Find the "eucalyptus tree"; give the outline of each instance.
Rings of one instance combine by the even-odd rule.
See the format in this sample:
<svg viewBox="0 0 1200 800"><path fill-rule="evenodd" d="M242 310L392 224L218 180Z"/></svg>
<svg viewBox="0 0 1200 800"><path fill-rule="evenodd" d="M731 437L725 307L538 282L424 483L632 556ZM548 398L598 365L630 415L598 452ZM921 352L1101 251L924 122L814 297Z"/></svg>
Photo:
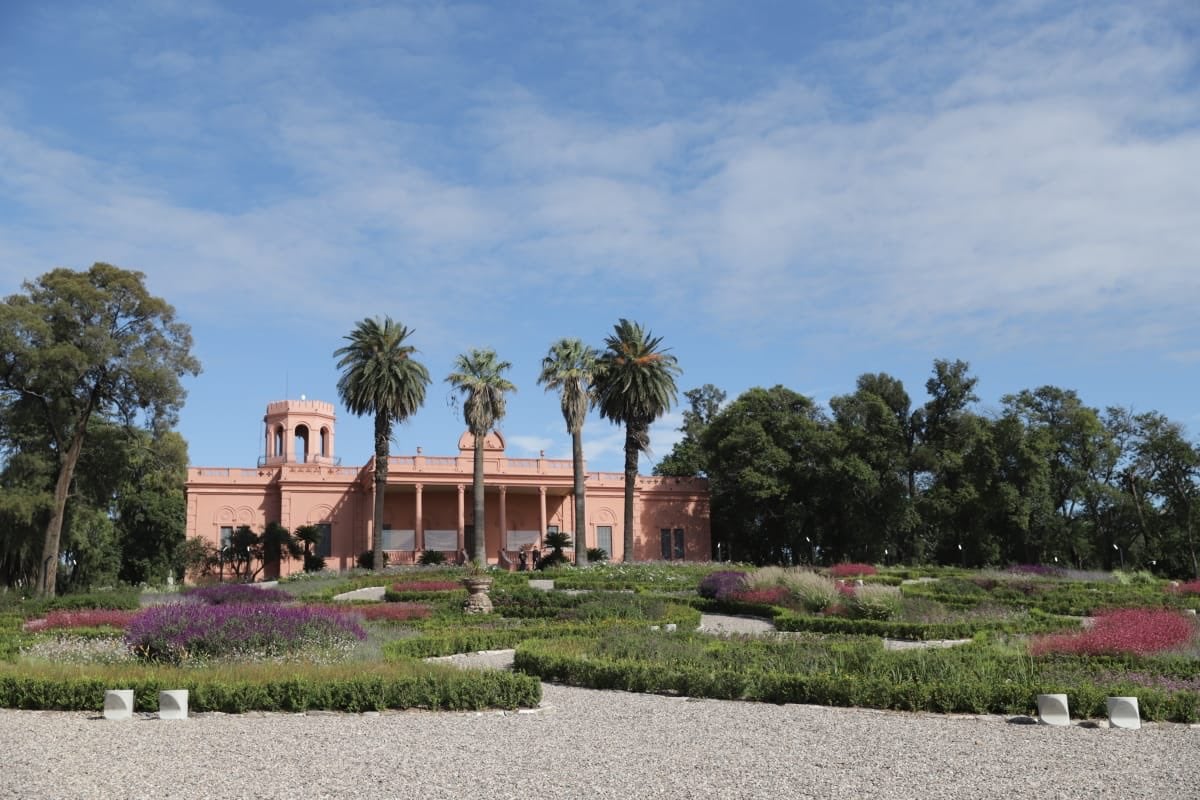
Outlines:
<svg viewBox="0 0 1200 800"><path fill-rule="evenodd" d="M384 498L388 475L389 447L394 424L408 419L423 405L430 378L427 368L412 357L417 350L406 342L412 331L386 317L362 319L345 339L349 343L334 352L338 368L343 371L337 385L339 395L349 411L357 416L374 415L375 475L373 524L373 569L383 569L383 532Z"/></svg>
<svg viewBox="0 0 1200 800"><path fill-rule="evenodd" d="M456 357L453 371L445 380L461 393L464 420L474 439L473 483L473 498L474 520L471 539L467 546L473 562L486 565L486 545L484 487L484 447L485 437L506 413L506 394L516 391L516 386L503 376L512 367L508 361L500 361L493 349L473 349Z"/></svg>
<svg viewBox="0 0 1200 800"><path fill-rule="evenodd" d="M557 390L560 394L561 408L567 429L572 438L575 514L575 546L576 564L583 567L587 565L585 487L582 429L588 411L598 352L577 338L564 338L552 344L547 355L543 360L538 382L548 391Z"/></svg>
<svg viewBox="0 0 1200 800"><path fill-rule="evenodd" d="M634 497L639 454L649 449L649 426L669 410L677 397L675 377L681 373L676 358L663 348L661 337L655 337L639 324L621 318L605 341L605 349L598 359L593 400L602 417L625 426L625 473L624 478L623 561L633 561L634 535Z"/></svg>
<svg viewBox="0 0 1200 800"><path fill-rule="evenodd" d="M48 595L55 593L64 519L75 472L93 417L108 417L130 426L139 421L154 430L167 430L174 422L186 396L179 379L200 373L200 363L190 354L191 338L188 326L176 321L173 306L147 292L143 274L96 262L87 272L58 268L22 285L25 290L0 302L0 394L36 405L53 456L54 488L42 538L41 557L37 567L39 594Z"/></svg>

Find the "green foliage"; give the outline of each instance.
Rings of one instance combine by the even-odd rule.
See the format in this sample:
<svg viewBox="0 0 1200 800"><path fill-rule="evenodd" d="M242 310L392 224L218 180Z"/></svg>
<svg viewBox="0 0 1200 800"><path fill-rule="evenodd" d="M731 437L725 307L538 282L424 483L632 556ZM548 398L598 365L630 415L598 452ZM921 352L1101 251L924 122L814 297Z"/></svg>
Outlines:
<svg viewBox="0 0 1200 800"><path fill-rule="evenodd" d="M162 432L172 427L185 396L179 377L198 374L200 365L190 354L191 340L187 326L175 321L173 307L146 291L144 275L97 262L86 273L58 268L24 284L23 293L11 295L0 306L0 408L23 417L22 425L5 426L3 449L31 453L31 460L18 459L17 472L39 461L41 484L27 470L22 476L21 508L7 507L27 515L23 522L44 528L36 565L5 563L5 573L26 578L36 572L40 594L56 593L59 562L91 570L101 579L109 567L102 562L111 547L87 551L93 535L111 535L111 530L98 530L100 513L111 519L109 504L96 504L91 514L72 511L82 529L68 527L68 495L94 422L142 423L148 431ZM24 534L16 551L5 546L5 560L31 558L36 551ZM64 543L79 547L79 555L62 559ZM87 469L79 476L81 485L103 473ZM4 482L17 478L6 463Z"/></svg>
<svg viewBox="0 0 1200 800"><path fill-rule="evenodd" d="M444 564L446 560L444 555L441 551L429 550L423 550L417 562L423 566L436 566Z"/></svg>
<svg viewBox="0 0 1200 800"><path fill-rule="evenodd" d="M594 563L607 562L609 555L606 550L599 548L587 548L587 559L589 563Z"/></svg>
<svg viewBox="0 0 1200 800"><path fill-rule="evenodd" d="M135 709L156 712L160 689L188 689L190 711L237 713L252 711L299 712L320 709L353 713L384 709L479 710L487 708L511 709L536 706L540 701L540 685L534 677L500 671L462 670L403 661L388 664L316 666L308 665L244 665L238 668L179 669L114 666L83 669L48 666L0 666L0 707L28 709L97 710L103 707L104 691L117 685L135 690Z"/></svg>

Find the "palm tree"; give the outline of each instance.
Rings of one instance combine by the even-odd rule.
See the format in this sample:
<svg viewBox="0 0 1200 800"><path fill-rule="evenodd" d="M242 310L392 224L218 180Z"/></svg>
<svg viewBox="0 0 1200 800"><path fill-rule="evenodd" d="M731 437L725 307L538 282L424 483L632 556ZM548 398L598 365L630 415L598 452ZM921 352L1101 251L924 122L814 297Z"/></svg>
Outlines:
<svg viewBox="0 0 1200 800"><path fill-rule="evenodd" d="M486 565L486 549L484 491L484 439L505 413L506 393L516 391L516 387L502 375L512 367L508 361L499 361L493 349L473 349L456 357L454 371L445 380L463 394L463 418L474 439L474 454L473 497L474 519L471 541L467 544L473 562Z"/></svg>
<svg viewBox="0 0 1200 800"><path fill-rule="evenodd" d="M634 496L639 454L649 449L649 425L669 410L678 395L674 378L681 372L675 357L660 347L662 338L654 337L639 324L622 319L614 326L614 332L605 339L605 350L598 359L594 390L594 402L602 417L626 426L625 449L623 561L633 561L634 533L633 526Z"/></svg>
<svg viewBox="0 0 1200 800"><path fill-rule="evenodd" d="M583 567L587 565L586 537L585 486L582 440L582 428L587 414L598 353L578 339L564 338L552 344L548 354L543 360L538 383L545 386L546 391L559 390L561 394L561 408L568 431L571 435L574 476L576 564Z"/></svg>
<svg viewBox="0 0 1200 800"><path fill-rule="evenodd" d="M383 538L384 495L387 482L389 449L393 423L402 422L412 415L423 405L430 378L426 367L413 359L415 348L404 343L412 331L385 316L382 320L375 318L362 319L345 339L350 343L334 352L338 368L343 370L337 386L340 397L349 411L357 416L374 414L375 469L374 521L373 526L373 568L378 570L383 568Z"/></svg>

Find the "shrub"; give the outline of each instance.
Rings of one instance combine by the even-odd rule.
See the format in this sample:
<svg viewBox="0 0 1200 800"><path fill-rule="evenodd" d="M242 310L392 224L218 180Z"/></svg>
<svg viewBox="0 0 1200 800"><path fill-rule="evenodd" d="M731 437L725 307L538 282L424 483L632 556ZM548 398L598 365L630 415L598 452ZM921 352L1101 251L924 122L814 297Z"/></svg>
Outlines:
<svg viewBox="0 0 1200 800"><path fill-rule="evenodd" d="M56 629L104 626L123 629L138 612L130 610L100 609L91 609L87 610L73 611L58 610L49 612L46 617L30 620L23 625L23 629L28 632L35 632Z"/></svg>
<svg viewBox="0 0 1200 800"><path fill-rule="evenodd" d="M303 569L305 573L322 572L326 567L326 558L309 553L304 555L303 560Z"/></svg>
<svg viewBox="0 0 1200 800"><path fill-rule="evenodd" d="M608 561L608 552L602 548L587 548L587 558L589 563L596 563Z"/></svg>
<svg viewBox="0 0 1200 800"><path fill-rule="evenodd" d="M749 588L746 574L739 571L718 571L709 574L701 580L697 590L701 597L720 600L725 599L732 593Z"/></svg>
<svg viewBox="0 0 1200 800"><path fill-rule="evenodd" d="M371 550L365 550L358 555L356 559L356 563L359 568L366 570L372 570L374 566L374 552ZM385 568L388 564L389 558L388 554L385 550L383 553L383 565Z"/></svg>
<svg viewBox="0 0 1200 800"><path fill-rule="evenodd" d="M846 604L850 616L855 619L890 620L897 616L900 612L902 600L900 592L896 587L877 585L858 586L853 593L847 597Z"/></svg>
<svg viewBox="0 0 1200 800"><path fill-rule="evenodd" d="M195 598L209 605L237 604L241 605L290 602L294 599L292 595L282 590L248 583L229 583L186 589L182 594L186 597Z"/></svg>
<svg viewBox="0 0 1200 800"><path fill-rule="evenodd" d="M1147 655L1177 648L1187 643L1196 633L1195 620L1178 612L1164 609L1119 609L1097 614L1094 625L1089 629L1073 634L1057 634L1040 637L1030 642L1030 654L1037 656L1057 653L1086 655L1119 654Z"/></svg>
<svg viewBox="0 0 1200 800"><path fill-rule="evenodd" d="M277 657L305 650L330 651L346 647L355 639L365 639L365 632L350 616L330 609L311 606L248 605L226 604L216 606L176 604L145 609L128 624L126 641L132 651L145 660L179 663L199 658Z"/></svg>
<svg viewBox="0 0 1200 800"><path fill-rule="evenodd" d="M782 583L799 602L805 610L812 612L822 612L839 601L838 585L829 577L807 570L790 570L783 576Z"/></svg>
<svg viewBox="0 0 1200 800"><path fill-rule="evenodd" d="M435 550L423 550L418 560L419 564L425 566L434 566L444 564L446 560L443 552Z"/></svg>
<svg viewBox="0 0 1200 800"><path fill-rule="evenodd" d="M842 579L854 577L861 577L878 574L874 566L863 563L842 563L833 565L829 569L830 576L836 579Z"/></svg>

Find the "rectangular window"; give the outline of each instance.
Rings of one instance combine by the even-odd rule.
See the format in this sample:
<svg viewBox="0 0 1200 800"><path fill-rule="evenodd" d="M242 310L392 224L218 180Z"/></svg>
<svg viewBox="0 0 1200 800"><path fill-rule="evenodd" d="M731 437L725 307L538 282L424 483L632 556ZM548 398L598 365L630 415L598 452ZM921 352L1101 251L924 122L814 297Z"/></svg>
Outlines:
<svg viewBox="0 0 1200 800"><path fill-rule="evenodd" d="M610 559L613 555L612 544L612 526L596 526L596 536L597 540L596 545L599 549L603 550Z"/></svg>
<svg viewBox="0 0 1200 800"><path fill-rule="evenodd" d="M321 533L321 538L316 547L315 555L319 557L331 558L332 552L332 535L331 524L327 523L322 523L315 526Z"/></svg>
<svg viewBox="0 0 1200 800"><path fill-rule="evenodd" d="M662 559L669 561L672 557L672 537L670 528L662 528L660 531L661 555Z"/></svg>
<svg viewBox="0 0 1200 800"><path fill-rule="evenodd" d="M685 551L684 530L677 527L674 531L674 560L685 560Z"/></svg>
<svg viewBox="0 0 1200 800"><path fill-rule="evenodd" d="M548 525L547 529L547 533L559 533L559 525Z"/></svg>
<svg viewBox="0 0 1200 800"><path fill-rule="evenodd" d="M234 530L233 526L220 526L219 533L219 547L223 550L230 546L232 537Z"/></svg>

